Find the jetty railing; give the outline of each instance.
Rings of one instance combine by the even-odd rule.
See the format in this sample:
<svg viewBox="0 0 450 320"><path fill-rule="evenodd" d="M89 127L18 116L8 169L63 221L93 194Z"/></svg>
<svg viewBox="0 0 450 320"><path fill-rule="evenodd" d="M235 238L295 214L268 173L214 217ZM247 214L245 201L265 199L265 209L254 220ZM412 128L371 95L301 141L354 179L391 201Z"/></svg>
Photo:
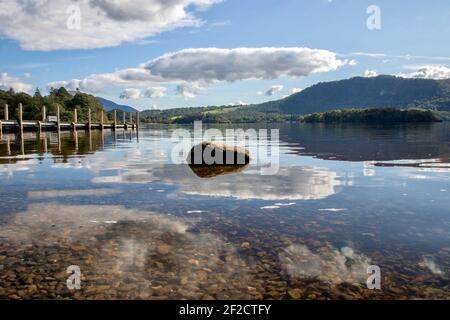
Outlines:
<svg viewBox="0 0 450 320"><path fill-rule="evenodd" d="M56 106L56 117L55 121L50 121L47 117L47 111L45 105L41 107L41 112L42 116L41 120L23 120L23 108L22 103L19 103L18 108L18 120L9 120L9 107L7 103L4 107L4 116L2 121L0 118L0 136L4 130L11 131L17 131L22 132L25 130L33 130L37 131L48 130L57 130L58 132L62 130L70 130L85 129L89 130L96 129L102 130L107 129L117 130L118 129L133 129L139 129L139 112L135 112L135 116L133 119L133 112L129 112L129 122L126 118L127 113L123 110L123 118L121 123L118 122L117 117L117 110L113 111L113 123L105 123L104 111L101 110L100 123L93 123L91 108L88 109L88 123L78 123L78 113L77 109L74 109L72 122L61 122L60 111L59 106Z"/></svg>

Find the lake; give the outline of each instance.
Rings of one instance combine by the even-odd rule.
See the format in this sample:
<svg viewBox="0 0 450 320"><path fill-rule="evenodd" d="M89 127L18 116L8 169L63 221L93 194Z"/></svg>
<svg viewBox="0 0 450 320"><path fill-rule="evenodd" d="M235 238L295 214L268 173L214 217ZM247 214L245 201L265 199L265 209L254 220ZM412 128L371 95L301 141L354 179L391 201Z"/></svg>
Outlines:
<svg viewBox="0 0 450 320"><path fill-rule="evenodd" d="M279 170L274 175L261 175L260 164L252 164L235 172L204 178L199 176L186 164L174 164L170 155L175 143L171 138L173 131L180 128L192 130L192 126L147 126L140 129L139 135L134 131L95 131L26 133L22 136L3 133L0 144L0 299L272 299L450 299L450 123L386 126L296 124L231 126L235 128L279 128ZM366 284L369 266L378 266L381 273L380 289L369 289ZM67 287L70 266L80 269L80 290Z"/></svg>

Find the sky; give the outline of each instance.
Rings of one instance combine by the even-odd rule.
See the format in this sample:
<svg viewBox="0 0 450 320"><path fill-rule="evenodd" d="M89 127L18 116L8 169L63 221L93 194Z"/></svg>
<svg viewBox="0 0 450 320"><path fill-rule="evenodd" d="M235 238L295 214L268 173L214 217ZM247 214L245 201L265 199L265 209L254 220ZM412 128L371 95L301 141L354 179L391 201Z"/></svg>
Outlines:
<svg viewBox="0 0 450 320"><path fill-rule="evenodd" d="M413 78L450 79L450 1L443 0L196 0L0 0L0 89L12 89L33 94L37 87L45 94L52 87L63 86L70 90L76 89L135 107L139 110L197 106L248 104L280 99L319 82L344 79L356 76L370 77L383 74Z"/></svg>

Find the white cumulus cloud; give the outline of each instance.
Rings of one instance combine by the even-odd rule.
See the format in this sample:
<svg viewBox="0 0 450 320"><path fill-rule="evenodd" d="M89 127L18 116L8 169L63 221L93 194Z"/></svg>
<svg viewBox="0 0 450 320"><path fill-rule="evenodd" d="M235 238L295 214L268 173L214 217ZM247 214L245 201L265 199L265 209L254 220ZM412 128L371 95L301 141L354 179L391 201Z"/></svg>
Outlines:
<svg viewBox="0 0 450 320"><path fill-rule="evenodd" d="M238 100L238 101L231 103L227 104L230 106L245 106L249 104L241 100Z"/></svg>
<svg viewBox="0 0 450 320"><path fill-rule="evenodd" d="M293 88L290 90L290 94L294 94L302 91L304 90L301 88Z"/></svg>
<svg viewBox="0 0 450 320"><path fill-rule="evenodd" d="M378 75L378 73L376 71L372 70L366 70L364 74L364 76L369 78L372 77L377 77Z"/></svg>
<svg viewBox="0 0 450 320"><path fill-rule="evenodd" d="M148 87L145 92L145 96L149 98L155 98L164 97L166 93L167 89L164 87Z"/></svg>
<svg viewBox="0 0 450 320"><path fill-rule="evenodd" d="M131 42L145 39L161 32L179 27L200 26L204 22L195 16L194 9L205 9L222 0L81 0L77 1L67 0L52 1L48 0L1 0L0 5L0 34L11 39L17 40L24 49L31 50L86 49L106 47L119 45L125 42Z"/></svg>
<svg viewBox="0 0 450 320"><path fill-rule="evenodd" d="M164 55L148 62L144 66L152 75L161 77L165 79L171 79L202 82L207 83L217 81L226 81L231 82L252 79L274 79L284 76L297 77L306 76L312 73L332 71L346 63L336 58L336 53L325 50L302 48L240 48L230 49L208 48L198 48L196 49L187 49Z"/></svg>
<svg viewBox="0 0 450 320"><path fill-rule="evenodd" d="M29 93L33 90L33 86L27 83L26 83L19 78L8 75L8 73L0 73L0 90L8 90L12 88L15 92L24 92Z"/></svg>
<svg viewBox="0 0 450 320"><path fill-rule="evenodd" d="M283 99L284 99L292 95L300 92L304 90L305 89L299 88L293 88L288 91L288 94L283 95L282 98Z"/></svg>
<svg viewBox="0 0 450 320"><path fill-rule="evenodd" d="M283 90L284 87L281 85L275 85L273 86L265 92L265 95L268 96L272 96L278 93Z"/></svg>
<svg viewBox="0 0 450 320"><path fill-rule="evenodd" d="M90 75L83 79L74 79L49 83L47 87L54 87L63 86L72 90L78 88L85 92L97 93L108 87L116 86L141 88L150 87L160 88L151 92L155 96L162 95L161 85L168 84L177 84L176 92L187 98L195 98L203 88L215 83L224 82L231 82L254 79L263 80L275 79L286 76L293 77L306 76L313 73L332 71L347 63L336 58L336 54L326 50L303 48L240 48L232 49L200 48L198 49L187 49L163 55L155 59L149 61L138 67L123 69L108 73Z"/></svg>
<svg viewBox="0 0 450 320"><path fill-rule="evenodd" d="M182 95L185 99L191 99L196 97L200 92L202 88L200 85L194 82L195 83L189 83L181 84L177 85L176 92L178 95Z"/></svg>
<svg viewBox="0 0 450 320"><path fill-rule="evenodd" d="M141 98L142 97L140 89L132 88L127 88L123 90L120 96L121 99L127 99L136 100Z"/></svg>
<svg viewBox="0 0 450 320"><path fill-rule="evenodd" d="M157 83L164 82L162 78L152 76L148 70L141 68L126 68L128 69L123 69L110 73L92 74L83 79L76 79L51 82L47 84L47 89L52 87L56 88L60 87L64 87L69 90L76 90L77 88L84 92L95 93L101 92L108 87L141 86L148 86Z"/></svg>
<svg viewBox="0 0 450 320"><path fill-rule="evenodd" d="M423 65L425 66L420 66L417 70L410 73L406 73L400 74L401 77L408 78L432 79L439 80L446 79L450 79L450 68L446 66L442 65Z"/></svg>

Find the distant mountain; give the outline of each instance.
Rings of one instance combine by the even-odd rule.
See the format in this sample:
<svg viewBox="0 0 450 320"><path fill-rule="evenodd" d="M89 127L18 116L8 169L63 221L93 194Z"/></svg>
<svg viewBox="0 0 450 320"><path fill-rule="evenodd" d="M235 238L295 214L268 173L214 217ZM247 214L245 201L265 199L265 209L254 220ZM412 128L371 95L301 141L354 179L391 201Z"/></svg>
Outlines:
<svg viewBox="0 0 450 320"><path fill-rule="evenodd" d="M281 100L267 102L255 106L261 112L279 112L283 114L294 114L303 115L318 112L323 112L341 108L365 108L386 107L401 108L418 107L443 111L450 111L450 79L444 80L418 79L408 79L392 76L380 76L372 78L360 77L337 81L316 84L300 92Z"/></svg>
<svg viewBox="0 0 450 320"><path fill-rule="evenodd" d="M109 112L115 110L119 110L127 112L137 112L138 110L132 107L125 105L120 105L110 100L104 98L98 97L95 98L102 103L104 107L105 111Z"/></svg>
<svg viewBox="0 0 450 320"><path fill-rule="evenodd" d="M197 119L207 123L234 123L298 121L302 115L324 112L340 109L356 109L379 108L410 109L410 108L431 109L441 119L450 119L450 80L412 79L384 75L370 78L364 77L356 77L344 80L321 83L312 86L300 92L283 99L259 104L240 106L216 106L192 108L181 108L165 110L147 110L142 113L141 120L153 123L191 123Z"/></svg>

